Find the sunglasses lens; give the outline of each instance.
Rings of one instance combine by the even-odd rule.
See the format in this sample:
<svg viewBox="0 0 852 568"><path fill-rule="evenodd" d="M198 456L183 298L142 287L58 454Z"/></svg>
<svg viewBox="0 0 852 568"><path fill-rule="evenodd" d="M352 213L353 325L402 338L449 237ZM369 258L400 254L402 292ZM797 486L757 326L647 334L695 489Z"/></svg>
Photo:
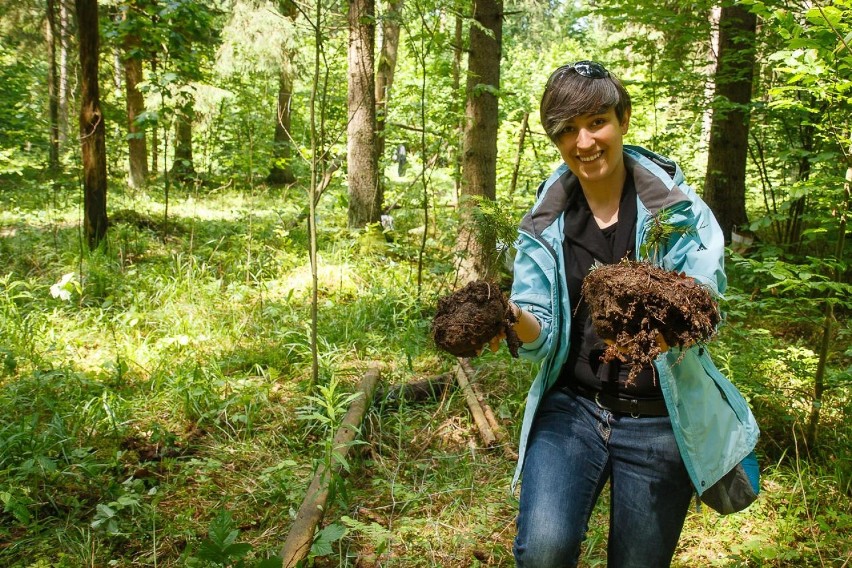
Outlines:
<svg viewBox="0 0 852 568"><path fill-rule="evenodd" d="M591 61L581 61L576 63L572 66L575 71L582 76L595 79L608 77L609 73L601 64Z"/></svg>

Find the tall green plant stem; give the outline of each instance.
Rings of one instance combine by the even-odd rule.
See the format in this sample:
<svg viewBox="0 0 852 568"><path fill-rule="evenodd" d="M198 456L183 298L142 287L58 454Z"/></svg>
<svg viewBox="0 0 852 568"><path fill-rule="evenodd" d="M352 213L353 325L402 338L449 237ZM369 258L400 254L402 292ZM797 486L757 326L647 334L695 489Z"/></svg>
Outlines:
<svg viewBox="0 0 852 568"><path fill-rule="evenodd" d="M318 381L319 368L317 335L318 331L318 278L317 255L316 201L315 196L317 192L319 160L318 154L319 146L316 124L316 99L319 85L322 38L321 28L322 2L318 0L316 4L314 67L310 99L311 178L309 190L309 217L308 221L309 239L309 249L312 283L311 310L311 333L310 342L312 362L309 391L313 390Z"/></svg>
<svg viewBox="0 0 852 568"><path fill-rule="evenodd" d="M427 68L426 55L431 45L431 35L430 39L430 45L426 45L424 34L420 34L420 40L421 48L419 53L415 52L415 56L421 65L420 114L421 137L420 144L421 148L422 164L421 180L422 184L422 203L424 222L424 228L418 252L417 273L417 298L421 298L422 286L423 264L429 229L429 206L428 181L426 175L427 164L425 158L427 153L426 136L427 129L426 116L426 108Z"/></svg>
<svg viewBox="0 0 852 568"><path fill-rule="evenodd" d="M831 299L833 292L829 291L825 301L821 343L820 346L818 364L814 379L814 393L806 435L806 439L808 448L814 448L817 442L819 418L825 386L825 375L835 320L834 311L834 305ZM835 259L839 262L843 255L849 207L852 202L852 163L847 168L844 185L844 201L839 213L840 218L837 239L834 254ZM838 265L834 270L834 282L842 282L842 273Z"/></svg>

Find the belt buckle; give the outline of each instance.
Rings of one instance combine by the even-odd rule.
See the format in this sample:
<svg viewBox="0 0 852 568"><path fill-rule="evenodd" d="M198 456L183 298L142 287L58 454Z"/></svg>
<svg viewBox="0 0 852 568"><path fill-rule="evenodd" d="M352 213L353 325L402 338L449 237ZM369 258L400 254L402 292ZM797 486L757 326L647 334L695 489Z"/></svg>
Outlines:
<svg viewBox="0 0 852 568"><path fill-rule="evenodd" d="M637 399L630 399L629 403L631 408L630 412L630 416L635 419L640 418L640 414L638 410L639 404Z"/></svg>
<svg viewBox="0 0 852 568"><path fill-rule="evenodd" d="M627 412L632 418L637 419L641 417L641 414L639 410L639 401L636 399L629 399L630 410ZM602 404L600 400L600 396L601 392L597 391L595 394L594 401L599 408L611 412L624 412L619 410L607 407Z"/></svg>

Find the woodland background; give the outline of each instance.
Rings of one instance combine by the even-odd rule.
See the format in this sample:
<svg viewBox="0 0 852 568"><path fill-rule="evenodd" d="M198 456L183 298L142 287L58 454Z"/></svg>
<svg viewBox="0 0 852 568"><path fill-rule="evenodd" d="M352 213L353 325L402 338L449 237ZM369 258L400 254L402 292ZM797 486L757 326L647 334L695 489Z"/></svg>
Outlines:
<svg viewBox="0 0 852 568"><path fill-rule="evenodd" d="M516 497L508 490L523 401L535 368L503 351L473 359L474 381L508 436L493 449L481 443L460 390L452 387L425 401L396 396L395 386L452 373L458 361L433 349L428 334L437 299L473 277L497 278L507 290L514 228L559 157L541 130L536 107L547 76L557 66L581 59L600 60L623 79L635 102L629 141L675 158L718 216L730 240L725 322L709 347L716 362L749 398L761 427L762 497L745 512L723 518L705 507L691 511L676 557L675 566L849 566L852 559L852 426L850 422L850 280L847 223L850 198L850 90L852 86L852 3L767 0L590 2L410 0L372 1L0 0L0 566L274 566L316 467L336 466L327 507L304 564L320 566L510 566ZM360 379L371 366L382 370L379 392L346 458L332 453L333 439ZM607 505L604 498L592 521L582 565L605 566Z"/></svg>

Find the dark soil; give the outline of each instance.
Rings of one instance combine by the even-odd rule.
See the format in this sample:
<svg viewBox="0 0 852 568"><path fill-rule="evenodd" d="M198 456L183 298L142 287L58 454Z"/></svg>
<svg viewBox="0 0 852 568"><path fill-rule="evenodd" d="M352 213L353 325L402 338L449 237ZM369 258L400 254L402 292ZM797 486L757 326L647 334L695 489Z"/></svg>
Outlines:
<svg viewBox="0 0 852 568"><path fill-rule="evenodd" d="M683 347L710 340L720 319L717 305L709 291L690 277L663 269L645 262L624 261L616 264L601 266L592 270L584 279L582 293L589 306L594 327L599 336L610 343L602 359L607 362L617 359L631 366L629 380L633 379L643 367L651 364L662 351L657 341L657 333L661 334L669 346Z"/></svg>
<svg viewBox="0 0 852 568"><path fill-rule="evenodd" d="M436 314L432 324L432 337L437 347L458 357L473 357L493 338L503 332L505 334L509 350L513 357L518 357L519 341L512 326L515 322L506 297L496 283L480 280L471 282L456 292L439 299Z"/></svg>

